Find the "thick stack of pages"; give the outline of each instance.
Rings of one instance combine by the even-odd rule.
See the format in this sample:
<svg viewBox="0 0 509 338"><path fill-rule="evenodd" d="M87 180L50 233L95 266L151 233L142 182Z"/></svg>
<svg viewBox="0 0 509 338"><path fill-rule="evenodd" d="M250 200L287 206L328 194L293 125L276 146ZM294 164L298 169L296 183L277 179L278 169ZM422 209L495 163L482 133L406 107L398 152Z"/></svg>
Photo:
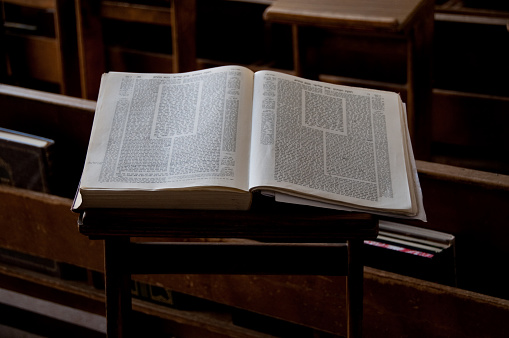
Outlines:
<svg viewBox="0 0 509 338"><path fill-rule="evenodd" d="M364 240L366 256L365 265L379 269L452 286L456 286L456 269L455 236L450 234L388 221L379 220L379 235L376 240Z"/></svg>
<svg viewBox="0 0 509 338"><path fill-rule="evenodd" d="M227 66L180 74L110 73L103 75L89 148L81 181L73 208L77 210L89 208L156 208L249 210L253 191L275 193L277 200L362 211L425 220L421 193L407 127L405 107L397 93L326 84L272 71L253 72L241 66Z"/></svg>

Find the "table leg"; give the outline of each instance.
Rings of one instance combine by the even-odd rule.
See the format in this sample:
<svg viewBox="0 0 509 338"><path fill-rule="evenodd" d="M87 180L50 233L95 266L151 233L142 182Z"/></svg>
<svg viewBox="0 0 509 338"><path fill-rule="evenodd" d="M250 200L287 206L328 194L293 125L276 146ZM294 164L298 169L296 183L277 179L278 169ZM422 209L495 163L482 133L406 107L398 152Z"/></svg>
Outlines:
<svg viewBox="0 0 509 338"><path fill-rule="evenodd" d="M347 288L347 303L348 321L347 338L354 338L362 337L363 313L363 274L364 270L363 261L363 241L362 239L348 240L348 265Z"/></svg>
<svg viewBox="0 0 509 338"><path fill-rule="evenodd" d="M131 278L125 253L128 252L130 239L129 237L119 237L115 238L107 238L104 243L105 253L105 281L106 303L107 337L127 337L129 331L127 327L132 306L131 297Z"/></svg>

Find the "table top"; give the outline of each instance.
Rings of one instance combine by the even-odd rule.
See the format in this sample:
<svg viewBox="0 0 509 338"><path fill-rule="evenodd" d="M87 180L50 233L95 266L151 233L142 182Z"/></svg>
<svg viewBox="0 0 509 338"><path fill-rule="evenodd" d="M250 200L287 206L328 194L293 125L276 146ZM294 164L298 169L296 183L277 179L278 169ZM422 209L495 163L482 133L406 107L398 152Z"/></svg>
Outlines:
<svg viewBox="0 0 509 338"><path fill-rule="evenodd" d="M278 0L268 7L264 14L264 18L269 21L321 27L353 28L357 29L374 30L378 30L390 32L397 32L405 30L419 12L419 10L431 2L428 0L311 0Z"/></svg>
<svg viewBox="0 0 509 338"><path fill-rule="evenodd" d="M209 210L173 210L151 209L88 209L81 212L78 224L80 233L91 237L102 238L109 236L153 237L160 236L182 238L243 238L276 242L288 242L333 243L343 240L365 238L375 238L378 234L378 217L366 213L348 212L280 203L259 194L254 194L252 209L247 211Z"/></svg>

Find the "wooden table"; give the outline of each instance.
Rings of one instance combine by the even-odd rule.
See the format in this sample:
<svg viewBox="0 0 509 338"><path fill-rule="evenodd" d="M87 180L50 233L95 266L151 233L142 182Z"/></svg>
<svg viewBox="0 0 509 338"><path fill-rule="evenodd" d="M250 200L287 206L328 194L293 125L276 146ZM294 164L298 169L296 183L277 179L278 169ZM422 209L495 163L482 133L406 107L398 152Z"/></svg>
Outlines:
<svg viewBox="0 0 509 338"><path fill-rule="evenodd" d="M91 239L105 239L106 308L108 337L124 337L128 335L129 315L131 308L130 274L172 273L177 274L290 274L313 275L347 275L348 337L360 337L362 333L363 299L363 271L362 248L364 239L376 238L378 231L378 219L370 214L341 212L331 210L277 203L270 199L255 194L252 209L247 211L161 210L127 209L88 209L80 214L79 231ZM242 238L256 240L245 243L205 242L171 242L161 243L131 242L130 237L197 238ZM170 260L159 260L155 257L174 257Z"/></svg>

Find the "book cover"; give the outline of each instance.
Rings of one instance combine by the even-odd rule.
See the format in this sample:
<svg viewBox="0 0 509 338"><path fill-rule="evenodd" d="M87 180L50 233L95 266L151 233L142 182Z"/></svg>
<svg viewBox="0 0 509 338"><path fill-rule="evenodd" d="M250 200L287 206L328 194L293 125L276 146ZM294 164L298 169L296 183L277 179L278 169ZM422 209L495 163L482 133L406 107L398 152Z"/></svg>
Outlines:
<svg viewBox="0 0 509 338"><path fill-rule="evenodd" d="M0 184L41 192L50 193L50 189L52 153L54 141L49 139L12 130L0 128Z"/></svg>
<svg viewBox="0 0 509 338"><path fill-rule="evenodd" d="M455 239L454 235L418 227L388 221L380 220L379 225L379 235L377 239L365 241L366 260L365 264L375 268L421 279L452 286L456 286L456 272Z"/></svg>

